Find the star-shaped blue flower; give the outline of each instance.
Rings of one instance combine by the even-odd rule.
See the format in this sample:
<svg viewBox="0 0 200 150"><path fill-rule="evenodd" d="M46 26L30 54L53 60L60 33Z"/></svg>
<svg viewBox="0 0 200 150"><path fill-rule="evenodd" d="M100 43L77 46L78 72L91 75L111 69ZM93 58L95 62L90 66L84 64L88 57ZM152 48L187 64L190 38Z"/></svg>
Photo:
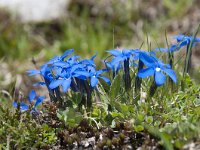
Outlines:
<svg viewBox="0 0 200 150"><path fill-rule="evenodd" d="M98 86L97 85L99 81L99 78L103 79L109 86L111 84L109 79L108 78L104 76L100 76L101 74L108 71L107 69L101 69L103 70L94 71L90 72L91 76L90 74L91 81L90 79L91 88L92 87Z"/></svg>
<svg viewBox="0 0 200 150"><path fill-rule="evenodd" d="M149 76L154 76L154 79L157 86L160 86L164 84L166 80L166 75L168 75L172 80L173 81L176 83L177 81L176 75L174 71L171 69L170 65L162 63L161 61L154 57L152 57L152 60L154 60L154 63L148 63L148 67L143 69L139 70L138 75L138 77L143 78L145 78Z"/></svg>

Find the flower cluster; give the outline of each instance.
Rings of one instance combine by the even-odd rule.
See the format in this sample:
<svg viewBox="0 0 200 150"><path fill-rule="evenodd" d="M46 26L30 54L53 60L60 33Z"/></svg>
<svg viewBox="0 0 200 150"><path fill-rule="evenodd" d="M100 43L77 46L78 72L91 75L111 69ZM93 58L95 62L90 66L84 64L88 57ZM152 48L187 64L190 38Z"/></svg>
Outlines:
<svg viewBox="0 0 200 150"><path fill-rule="evenodd" d="M189 47L190 43L194 47L199 41L200 43L200 38L195 38L192 36L177 35L179 36L175 36L177 43L170 46L170 48L157 48L149 52L144 51L139 49L116 49L107 51L112 57L111 61L104 61L107 69L97 70L94 61L96 54L89 59L81 59L79 56L71 54L75 51L72 49L66 50L61 56L57 56L51 59L42 66L41 66L39 70L31 70L27 71L30 76L37 75L41 75L43 79L43 82L38 82L33 85L44 85L48 88L49 94L51 100L57 102L58 100L62 101L61 93L60 89L62 89L62 92L66 93L69 89L74 92L79 92L81 95L82 103L88 107L92 106L91 97L92 92L98 84L100 79L104 81L110 85L110 80L106 76L102 76L103 73L110 71L112 71L113 77L114 79L120 70L123 70L123 76L125 89L130 91L131 85L130 67L137 67L137 72L133 72L136 74L135 83L135 89L141 87L142 79L150 76L154 76L153 87L157 87L163 85L166 81L166 76L169 76L173 82L177 83L177 78L175 73L172 67L173 67L172 63L168 64L164 63L156 57L156 52L160 51L165 52L172 53L180 49L185 46ZM36 95L33 91L29 95L29 101L31 104ZM24 103L20 103L20 109L27 110L29 106ZM39 97L35 102L34 109L43 99L43 97ZM14 106L17 107L17 103L14 103Z"/></svg>
<svg viewBox="0 0 200 150"><path fill-rule="evenodd" d="M29 70L28 72L30 76L34 75L39 74L43 77L44 81L45 82L39 82L35 84L38 85L46 85L48 88L50 95L50 97L54 97L54 99L56 99L60 96L60 92L59 87L62 86L62 92L66 92L70 89L75 92L80 92L83 96L86 92L87 96L91 95L91 91L96 87L100 78L108 84L110 84L110 81L107 77L100 75L107 72L107 69L96 70L96 66L94 62L94 57L95 59L96 55L93 56L89 59L85 59L81 60L80 57L75 55L71 56L69 55L73 53L73 49L69 49L71 50L66 50L61 56L57 56L53 58L43 65L40 70Z"/></svg>
<svg viewBox="0 0 200 150"><path fill-rule="evenodd" d="M16 109L18 106L19 105L20 110L23 111L31 110L31 112L35 112L36 111L35 108L43 101L45 97L43 96L39 96L37 97L35 90L31 90L33 91L30 91L28 98L28 100L29 104L23 103L25 102L19 102L21 103L14 102L13 105Z"/></svg>
<svg viewBox="0 0 200 150"><path fill-rule="evenodd" d="M137 76L140 78L145 78L149 76L154 76L154 79L156 86L160 86L164 84L166 80L166 75L170 77L172 81L176 83L177 82L177 78L175 73L172 69L173 63L172 65L173 54L168 56L170 61L169 64L165 64L155 56L157 51L172 53L179 50L183 47L186 46L188 50L189 45L192 44L192 47L196 45L196 43L200 42L200 38L195 38L192 36L187 36L180 34L180 35L173 37L176 39L177 43L172 45L168 48L157 48L151 51L152 52L147 52L137 49L121 49L123 50L117 49L106 51L109 53L113 56L113 59L109 62L105 62L106 66L112 70L113 74L113 79L120 69L124 69L124 73L125 89L127 86L127 89L130 88L131 81L130 77L129 68L132 66L138 67L138 71Z"/></svg>
<svg viewBox="0 0 200 150"><path fill-rule="evenodd" d="M114 58L109 63L109 67L112 69L113 73L116 69L123 68L118 66L123 66L122 64L124 64L124 71L126 77L126 70L129 74L129 70L128 72L130 66L138 66L139 68L138 73L138 77L143 78L145 78L149 76L154 76L155 80L157 86L160 86L165 83L166 79L165 75L164 74L168 75L175 83L177 81L175 72L171 69L170 65L164 63L156 57L155 53L151 52L147 52L137 49L132 49L126 50L128 49L125 49L121 50L111 50L107 52L111 53ZM129 79L128 84L130 84L131 83ZM145 68L144 69L144 64L147 67ZM139 64L137 64L137 61L139 61ZM142 62L142 66L141 64Z"/></svg>
<svg viewBox="0 0 200 150"><path fill-rule="evenodd" d="M177 43L172 45L168 48L158 48L154 49L154 51L169 52L174 52L180 50L181 48L186 46L187 48L188 49L191 43L193 48L197 43L200 43L200 38L196 38L198 37L194 38L193 36L188 36L181 34L180 35L174 36L174 40L175 39Z"/></svg>
<svg viewBox="0 0 200 150"><path fill-rule="evenodd" d="M63 55L54 57L41 67L41 70L29 70L28 72L30 76L34 75L39 74L43 76L45 82L40 82L37 84L49 86L48 87L52 90L58 88L56 87L62 86L63 92L68 92L66 91L70 88L75 91L78 90L78 85L77 80L82 80L87 81L89 78L90 82L90 86L93 88L98 84L99 80L99 78L104 80L106 83L110 84L110 80L104 76L101 76L102 73L107 72L107 69L97 70L96 71L96 66L94 62L95 55L90 59L79 60L80 56L72 56L65 59L68 56L73 52L73 49L71 49L66 51Z"/></svg>

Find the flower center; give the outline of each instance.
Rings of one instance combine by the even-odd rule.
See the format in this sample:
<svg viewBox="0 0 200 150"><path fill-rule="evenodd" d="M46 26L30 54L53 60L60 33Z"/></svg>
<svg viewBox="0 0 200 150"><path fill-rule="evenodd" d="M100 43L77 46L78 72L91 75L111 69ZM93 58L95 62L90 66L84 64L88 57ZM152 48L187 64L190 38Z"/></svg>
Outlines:
<svg viewBox="0 0 200 150"><path fill-rule="evenodd" d="M157 67L156 70L158 73L161 69Z"/></svg>

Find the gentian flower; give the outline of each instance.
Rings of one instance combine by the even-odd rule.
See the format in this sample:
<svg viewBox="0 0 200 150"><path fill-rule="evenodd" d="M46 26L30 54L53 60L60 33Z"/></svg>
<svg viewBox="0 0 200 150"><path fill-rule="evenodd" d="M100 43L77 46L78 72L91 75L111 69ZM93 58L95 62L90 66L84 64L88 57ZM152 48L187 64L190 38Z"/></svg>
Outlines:
<svg viewBox="0 0 200 150"><path fill-rule="evenodd" d="M123 68L121 64L113 64L110 62L104 62L106 67L110 70L111 69L113 74L112 75L113 79L116 75L117 73L118 75L118 71Z"/></svg>
<svg viewBox="0 0 200 150"><path fill-rule="evenodd" d="M188 46L191 44L189 43L193 41L193 45L191 46L195 46L197 44L195 43L200 43L200 38L196 38L198 37L194 38L193 36L186 36L182 34L179 35L174 37L177 41L179 44L180 42L179 46L180 44L180 48L184 46Z"/></svg>
<svg viewBox="0 0 200 150"><path fill-rule="evenodd" d="M172 70L170 65L166 64L163 64L161 61L154 57L152 57L152 60L154 60L154 63L148 63L148 67L143 69L139 70L138 75L138 77L143 78L145 78L149 76L154 76L154 79L157 86L160 86L164 84L166 80L166 75L168 75L172 80L173 81L176 83L177 81L176 75L174 71Z"/></svg>
<svg viewBox="0 0 200 150"><path fill-rule="evenodd" d="M180 48L186 46L187 46L186 51L186 56L184 68L183 75L185 75L185 73L189 73L189 71L191 64L192 50L191 52L190 48L193 47L198 43L200 43L200 38L195 37L191 36L186 36L182 34L179 35L174 37L176 39L180 46ZM190 46L190 44L192 44L191 47Z"/></svg>
<svg viewBox="0 0 200 150"><path fill-rule="evenodd" d="M192 47L196 45L198 43L200 43L200 38L197 38L196 36L195 40L193 36L188 36L181 34L180 35L174 36L174 37L178 43L179 44L174 44L172 45L168 48L157 48L152 51L158 52L156 51L167 52L174 52L179 50L183 47L185 46L189 46L191 44L189 43L193 41L193 43Z"/></svg>
<svg viewBox="0 0 200 150"><path fill-rule="evenodd" d="M114 57L110 63L111 63L111 67L114 71L118 68L119 68L120 63L123 62L124 70L124 75L125 89L128 90L131 88L131 84L130 71L130 59L134 57L131 56L134 54L132 50L125 49L121 50L115 49L117 50L110 50L106 52L108 52L114 56ZM117 67L115 68L113 68L115 66ZM113 74L114 76L115 74L115 72Z"/></svg>
<svg viewBox="0 0 200 150"><path fill-rule="evenodd" d="M112 50L106 51L109 53L113 55L114 57L111 62L113 64L119 64L120 62L124 62L126 60L130 59L130 58L133 53L131 50L125 49L121 50L117 49L116 50Z"/></svg>
<svg viewBox="0 0 200 150"><path fill-rule="evenodd" d="M45 97L43 96L41 96L37 97L35 90L31 90L33 91L30 91L28 98L28 100L29 104L23 103L25 102L21 102L19 103L20 109L21 111L25 111L29 110L31 105L33 105L31 109L31 111L35 111L35 108L43 101ZM17 102L13 102L13 107L17 108L18 107L18 103Z"/></svg>
<svg viewBox="0 0 200 150"><path fill-rule="evenodd" d="M91 78L90 76L91 80L90 81L91 87L94 87L98 84L99 80L97 79L101 78L102 79L109 85L111 84L109 79L108 78L104 76L100 76L102 73L107 72L107 69L101 69L103 70L94 71L90 72L91 76L90 74Z"/></svg>

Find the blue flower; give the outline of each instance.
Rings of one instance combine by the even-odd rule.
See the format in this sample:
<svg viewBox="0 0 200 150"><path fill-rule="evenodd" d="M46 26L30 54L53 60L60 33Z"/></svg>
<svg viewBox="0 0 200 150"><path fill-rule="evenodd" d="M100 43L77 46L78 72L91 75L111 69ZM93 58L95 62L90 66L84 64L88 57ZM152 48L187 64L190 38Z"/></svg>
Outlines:
<svg viewBox="0 0 200 150"><path fill-rule="evenodd" d="M98 81L99 78L103 79L109 86L111 84L109 79L108 78L104 76L100 76L101 74L108 71L107 69L101 69L103 70L94 71L90 72L90 79L91 77L90 83L91 87L94 87L98 84L99 80Z"/></svg>
<svg viewBox="0 0 200 150"><path fill-rule="evenodd" d="M195 43L200 43L200 38L197 38L196 36L195 40L193 36L188 36L181 34L180 35L174 36L174 37L178 43L179 44L174 44L172 45L168 48L156 48L152 51L158 52L156 51L167 52L174 52L179 50L183 47L185 46L189 46L191 44L189 43L193 41L193 45L191 46L195 46L197 44Z"/></svg>
<svg viewBox="0 0 200 150"><path fill-rule="evenodd" d="M114 78L117 68L119 68L120 63L123 62L124 75L125 89L128 90L131 88L131 84L130 69L130 62L131 60L129 59L133 59L132 55L134 54L132 50L125 49L121 50L110 50L106 52L108 52L114 56L114 57L110 63L111 63L111 67L113 71L114 69L113 76ZM114 68L112 67L116 66L116 68Z"/></svg>
<svg viewBox="0 0 200 150"><path fill-rule="evenodd" d="M154 79L157 86L160 86L164 84L166 80L166 75L168 75L172 80L173 81L176 83L177 81L176 75L174 71L171 69L170 65L162 63L161 61L154 57L151 58L154 60L154 63L148 63L148 67L143 69L139 70L138 75L138 77L143 78L145 78L149 76L154 76Z"/></svg>
<svg viewBox="0 0 200 150"><path fill-rule="evenodd" d="M112 73L113 79L116 75L117 73L118 75L118 71L123 68L121 63L119 64L113 64L110 62L105 62L104 60L105 66L109 69L111 69L113 74Z"/></svg>
<svg viewBox="0 0 200 150"><path fill-rule="evenodd" d="M106 51L109 53L113 55L114 57L111 62L112 65L117 64L121 63L119 62L124 62L125 60L130 59L130 58L133 54L133 51L132 50L124 49L123 50L115 49L116 50L112 50Z"/></svg>
<svg viewBox="0 0 200 150"><path fill-rule="evenodd" d="M25 103L24 102L20 102L20 105L19 103L20 106L19 105L21 112L22 111L24 111L29 110L29 106ZM13 107L16 108L17 108L18 104L17 102L13 102Z"/></svg>
<svg viewBox="0 0 200 150"><path fill-rule="evenodd" d="M189 43L193 41L193 45L191 46L195 46L197 42L198 44L200 42L200 38L196 38L198 37L194 38L193 36L188 36L181 34L174 37L176 39L180 46L179 45L180 48L184 46L188 46L191 44Z"/></svg>
<svg viewBox="0 0 200 150"><path fill-rule="evenodd" d="M42 104L42 100L43 101L45 97L43 96L41 96L37 97L35 90L31 90L29 93L28 100L29 104L23 103L25 102L20 102L19 105L21 111L26 111L30 109L31 105L33 105L31 109L31 111L35 111L35 109L41 102ZM18 107L18 103L17 102L13 102L13 107L17 108ZM35 103L34 101L35 99Z"/></svg>
<svg viewBox="0 0 200 150"><path fill-rule="evenodd" d="M44 85L44 83L45 83L47 86L52 79L53 81L53 76L51 72L51 68L46 64L45 64L39 68L41 69L39 70L28 70L27 72L29 76L31 76L38 75L38 74L42 75L43 79L44 77L45 82L40 82L39 82L35 84Z"/></svg>
<svg viewBox="0 0 200 150"><path fill-rule="evenodd" d="M172 46L168 48L156 48L152 51L155 52L159 51L162 52L166 52L166 53L170 52L170 53L180 50L181 46L180 48L180 45L172 44L174 45L170 45Z"/></svg>

